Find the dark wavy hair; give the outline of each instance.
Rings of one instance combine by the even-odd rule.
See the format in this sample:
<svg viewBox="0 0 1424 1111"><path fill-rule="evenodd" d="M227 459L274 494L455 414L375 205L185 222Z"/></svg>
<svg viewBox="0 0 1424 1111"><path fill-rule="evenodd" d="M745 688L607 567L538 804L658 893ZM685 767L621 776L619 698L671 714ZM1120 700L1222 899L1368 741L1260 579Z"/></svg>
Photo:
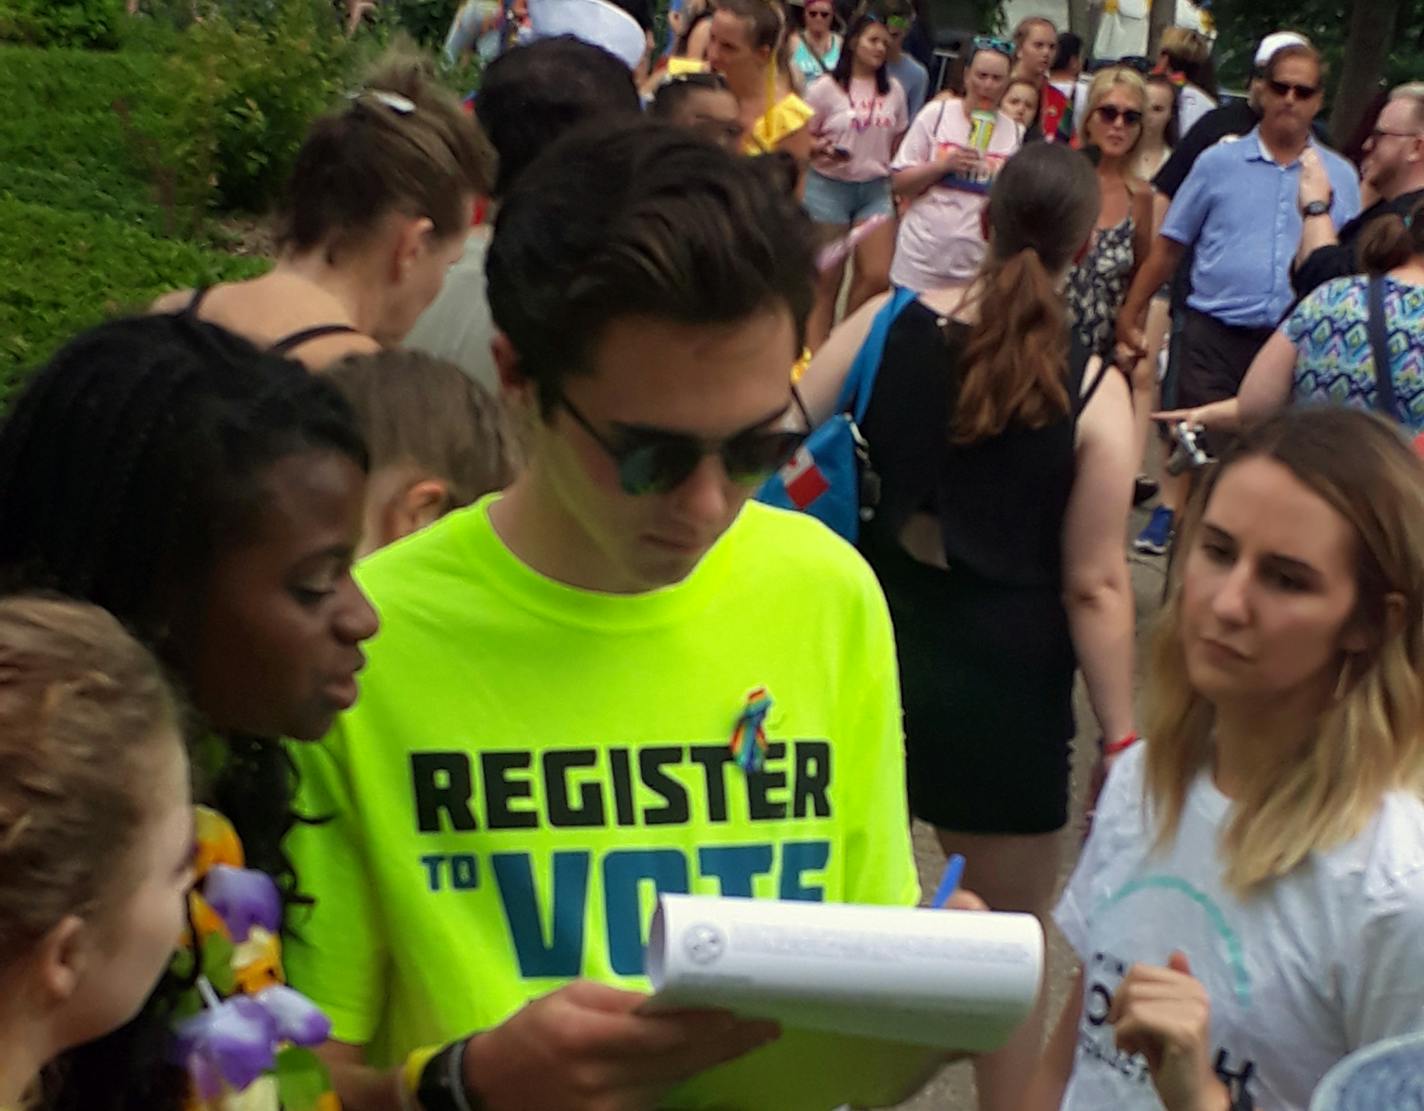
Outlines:
<svg viewBox="0 0 1424 1111"><path fill-rule="evenodd" d="M873 13L865 12L855 18L845 33L842 49L830 76L842 89L848 91L853 72L855 50L861 37L869 27L878 25L884 27L886 22ZM887 63L882 63L875 73L876 90L879 95L886 95L890 89Z"/></svg>
<svg viewBox="0 0 1424 1111"><path fill-rule="evenodd" d="M211 324L183 316L150 316L113 321L85 333L60 350L28 383L0 431L0 592L48 591L94 603L108 610L157 655L177 688L186 693L207 582L219 554L256 528L266 503L265 477L279 460L306 451L332 451L368 467L365 447L347 403L330 383ZM46 1084L45 1107L91 1111L164 1111L182 1106L187 1084L181 1071L164 1063L169 1021L181 984L167 976L133 1023L65 1056ZM274 875L288 903L299 901L297 878L280 847L291 824L294 770L277 739L226 735L219 769L205 794L234 822L250 865ZM196 706L195 734L207 734Z"/></svg>
<svg viewBox="0 0 1424 1111"><path fill-rule="evenodd" d="M518 354L522 373L535 383L543 413L555 411L567 376L591 372L590 356L611 321L636 316L699 325L736 323L763 311L786 307L797 333L789 361L799 352L813 296L813 240L808 218L785 186L784 171L773 159L736 157L670 124L641 122L583 128L560 141L522 173L500 209L487 259L488 297L493 318Z"/></svg>

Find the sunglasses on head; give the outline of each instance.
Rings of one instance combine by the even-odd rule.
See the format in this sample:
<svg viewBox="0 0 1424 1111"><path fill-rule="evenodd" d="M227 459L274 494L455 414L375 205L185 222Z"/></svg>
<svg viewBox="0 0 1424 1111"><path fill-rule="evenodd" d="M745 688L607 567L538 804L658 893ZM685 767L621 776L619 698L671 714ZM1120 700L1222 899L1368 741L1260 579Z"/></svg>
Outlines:
<svg viewBox="0 0 1424 1111"><path fill-rule="evenodd" d="M1277 96L1285 97L1293 93L1297 100L1309 100L1320 92L1320 86L1311 86L1279 81L1274 79L1268 79L1267 84Z"/></svg>
<svg viewBox="0 0 1424 1111"><path fill-rule="evenodd" d="M722 74L714 71L689 71L666 78L664 84L685 84L695 88L714 90L725 90L729 88L725 78Z"/></svg>
<svg viewBox="0 0 1424 1111"><path fill-rule="evenodd" d="M1130 109L1120 109L1112 105L1101 105L1095 110L1101 119L1109 125L1117 123L1120 118L1126 126L1134 126L1140 123L1143 115L1141 111Z"/></svg>
<svg viewBox="0 0 1424 1111"><path fill-rule="evenodd" d="M991 50L1012 58L1014 53L1013 44L1007 40L996 36L981 36L972 38L972 47L974 51L985 50Z"/></svg>
<svg viewBox="0 0 1424 1111"><path fill-rule="evenodd" d="M558 400L571 416L616 464L621 490L632 496L667 493L684 484L707 454L718 454L729 478L740 485L757 487L783 466L810 435L811 423L799 393L792 387L792 402L806 425L805 431L776 431L748 430L721 441L707 441L679 432L641 428L622 428L617 444L602 433L562 393Z"/></svg>

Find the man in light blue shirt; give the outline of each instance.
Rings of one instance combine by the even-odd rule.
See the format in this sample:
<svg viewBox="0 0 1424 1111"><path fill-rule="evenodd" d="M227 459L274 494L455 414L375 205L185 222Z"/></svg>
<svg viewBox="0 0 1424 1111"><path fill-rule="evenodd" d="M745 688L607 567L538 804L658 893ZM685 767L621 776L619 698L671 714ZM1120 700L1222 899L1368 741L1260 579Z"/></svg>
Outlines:
<svg viewBox="0 0 1424 1111"><path fill-rule="evenodd" d="M1360 211L1360 187L1354 167L1340 155L1317 144L1310 128L1322 105L1324 69L1320 55L1309 45L1297 40L1269 54L1256 89L1261 117L1258 126L1237 140L1219 143L1202 153L1178 189L1146 263L1141 266L1120 312L1117 329L1120 359L1144 355L1142 328L1149 300L1173 274L1186 251L1194 248L1190 294L1180 339L1176 407L1188 408L1234 397L1251 362L1292 304L1291 269L1306 216L1328 215L1337 229ZM1314 150L1332 183L1333 195L1323 208L1299 209L1302 155ZM1165 534L1138 550L1165 552L1172 515L1168 509ZM1163 486L1163 504L1180 505L1180 492Z"/></svg>
<svg viewBox="0 0 1424 1111"><path fill-rule="evenodd" d="M1345 158L1315 143L1309 128L1321 105L1323 71L1317 53L1309 46L1295 45L1275 53L1261 86L1261 124L1237 141L1220 143L1203 153L1175 196L1148 260L1141 268L1126 299L1119 322L1120 337L1133 347L1148 300L1174 268L1188 246L1195 249L1188 309L1238 334L1272 331L1294 301L1289 273L1305 218L1298 206L1301 157L1308 148L1316 150L1335 191L1327 209L1337 229L1360 211L1360 191L1356 170ZM1178 405L1190 404L1181 396Z"/></svg>
<svg viewBox="0 0 1424 1111"><path fill-rule="evenodd" d="M1223 142L1205 152L1175 197L1160 233L1178 244L1195 246L1188 307L1234 327L1274 329L1294 300L1290 272L1303 220L1298 204L1301 158L1269 148L1261 130L1265 123L1235 142ZM1360 212L1360 191L1356 172L1350 161L1310 140L1307 147L1315 149L1330 179L1334 196L1328 212L1337 229Z"/></svg>

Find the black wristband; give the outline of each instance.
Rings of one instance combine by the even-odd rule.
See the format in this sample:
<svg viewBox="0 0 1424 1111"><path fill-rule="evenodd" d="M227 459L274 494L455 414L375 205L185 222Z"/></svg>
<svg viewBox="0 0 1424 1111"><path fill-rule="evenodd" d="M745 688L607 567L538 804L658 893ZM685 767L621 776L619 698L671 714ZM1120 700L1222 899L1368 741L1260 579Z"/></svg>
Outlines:
<svg viewBox="0 0 1424 1111"><path fill-rule="evenodd" d="M449 1044L432 1057L421 1072L416 1091L416 1099L422 1111L482 1111L482 1102L469 1091L464 1081L463 1061L469 1038L465 1038Z"/></svg>

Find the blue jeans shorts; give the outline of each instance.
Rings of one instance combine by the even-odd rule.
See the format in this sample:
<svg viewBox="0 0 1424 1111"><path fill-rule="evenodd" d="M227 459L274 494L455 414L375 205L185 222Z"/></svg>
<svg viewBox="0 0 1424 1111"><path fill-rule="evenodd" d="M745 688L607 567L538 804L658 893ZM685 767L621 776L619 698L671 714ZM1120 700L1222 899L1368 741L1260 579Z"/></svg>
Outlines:
<svg viewBox="0 0 1424 1111"><path fill-rule="evenodd" d="M889 178L885 177L859 182L842 181L824 176L813 169L808 169L802 207L815 222L843 226L854 224L876 215L894 215Z"/></svg>

